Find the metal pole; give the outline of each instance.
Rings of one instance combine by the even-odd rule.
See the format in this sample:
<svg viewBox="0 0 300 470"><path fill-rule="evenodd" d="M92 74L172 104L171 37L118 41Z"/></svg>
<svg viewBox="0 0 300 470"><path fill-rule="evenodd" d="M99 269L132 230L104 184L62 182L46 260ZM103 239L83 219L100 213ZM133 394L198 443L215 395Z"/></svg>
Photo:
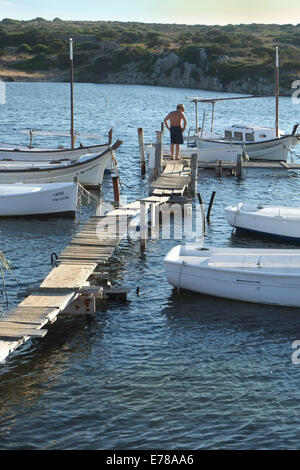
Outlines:
<svg viewBox="0 0 300 470"><path fill-rule="evenodd" d="M279 137L279 59L278 46L276 46L276 54L275 73L275 87L276 107L276 114L275 121L276 137Z"/></svg>
<svg viewBox="0 0 300 470"><path fill-rule="evenodd" d="M71 127L70 131L71 137L71 147L74 148L75 146L74 124L74 98L73 85L74 81L73 62L73 42L72 38L69 39L70 51L70 82L71 102Z"/></svg>

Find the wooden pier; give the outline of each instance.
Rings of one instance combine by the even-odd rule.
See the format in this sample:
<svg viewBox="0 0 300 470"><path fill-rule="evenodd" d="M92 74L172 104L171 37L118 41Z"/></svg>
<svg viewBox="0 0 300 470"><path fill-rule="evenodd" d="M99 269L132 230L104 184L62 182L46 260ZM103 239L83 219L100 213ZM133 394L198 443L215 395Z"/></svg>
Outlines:
<svg viewBox="0 0 300 470"><path fill-rule="evenodd" d="M0 318L0 361L4 361L10 354L31 338L43 338L47 333L47 328L56 321L60 314L65 313L73 315L80 314L94 314L96 310L96 302L109 298L125 299L128 289L112 287L103 268L118 246L123 237L127 235L128 224L142 209L141 220L143 214L147 213L150 206L163 204L170 198L166 197L149 196L145 198L115 209L107 214L100 216L92 216L55 260L56 265L41 284L36 288L29 289L30 293L18 306L10 310ZM146 227L142 226L142 232L145 233Z"/></svg>

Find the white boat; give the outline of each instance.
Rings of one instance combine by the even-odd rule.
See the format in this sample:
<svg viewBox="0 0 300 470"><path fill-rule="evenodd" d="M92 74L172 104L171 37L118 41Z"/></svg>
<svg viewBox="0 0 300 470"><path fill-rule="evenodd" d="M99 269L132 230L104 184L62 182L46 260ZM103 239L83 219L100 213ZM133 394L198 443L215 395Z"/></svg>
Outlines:
<svg viewBox="0 0 300 470"><path fill-rule="evenodd" d="M0 185L0 217L33 216L47 216L54 215L75 216L77 207L78 184L69 182L71 183L55 183L33 184L14 184Z"/></svg>
<svg viewBox="0 0 300 470"><path fill-rule="evenodd" d="M27 161L51 161L72 160L76 160L86 154L93 154L100 153L107 149L112 143L112 128L108 134L108 142L100 145L90 145L86 146L82 145L72 148L65 148L61 147L55 148L50 148L36 147L32 146L32 139L33 135L52 136L68 136L68 134L64 133L37 131L20 131L23 133L30 134L31 138L29 146L5 143L0 142L0 160ZM102 137L99 135L75 135L75 137L88 138L96 139Z"/></svg>
<svg viewBox="0 0 300 470"><path fill-rule="evenodd" d="M173 248L164 259L164 265L169 283L178 288L182 288L199 293L241 301L295 307L300 307L300 250L290 249L213 248L209 249L193 245L180 245Z"/></svg>
<svg viewBox="0 0 300 470"><path fill-rule="evenodd" d="M240 203L236 206L229 206L225 208L226 217L229 224L237 229L244 230L253 233L277 237L289 240L296 242L300 242L300 208L281 206L273 206L258 204Z"/></svg>
<svg viewBox="0 0 300 470"><path fill-rule="evenodd" d="M237 147L233 147L227 146L223 148L216 147L206 148L201 146L199 147L187 147L181 146L180 149L179 157L189 157L193 154L197 153L198 157L198 165L202 162L208 162L215 163L219 161L219 160L231 162L235 162L236 164L238 154L242 154L243 150L242 146L240 145ZM146 153L149 159L155 159L155 145L150 144L145 146ZM165 155L170 153L170 149L166 146L163 151Z"/></svg>
<svg viewBox="0 0 300 470"><path fill-rule="evenodd" d="M83 186L96 189L100 188L103 180L103 176L107 163L113 156L113 152L122 142L118 140L115 144L99 154L93 155L85 155L81 157L76 161L66 161L58 163L44 162L34 162L16 161L10 162L4 161L0 161L0 184L23 183L38 183L36 184L51 182L73 182L76 176Z"/></svg>
<svg viewBox="0 0 300 470"><path fill-rule="evenodd" d="M279 131L279 137L276 137L276 132L275 128L269 128L260 126L236 124L225 129L224 136L210 133L207 138L205 132L202 137L198 133L188 138L188 141L193 141L202 149L219 151L221 155L228 148L240 153L241 147L243 147L250 160L287 161L290 150L298 144L300 138L298 134L286 134L282 131Z"/></svg>

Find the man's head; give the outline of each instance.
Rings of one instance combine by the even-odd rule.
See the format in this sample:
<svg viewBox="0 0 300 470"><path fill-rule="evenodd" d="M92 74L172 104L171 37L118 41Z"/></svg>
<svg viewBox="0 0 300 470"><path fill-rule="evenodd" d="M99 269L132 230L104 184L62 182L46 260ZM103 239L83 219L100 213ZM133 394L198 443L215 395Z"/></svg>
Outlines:
<svg viewBox="0 0 300 470"><path fill-rule="evenodd" d="M178 104L177 106L177 110L179 110L183 112L185 111L185 108L183 104Z"/></svg>

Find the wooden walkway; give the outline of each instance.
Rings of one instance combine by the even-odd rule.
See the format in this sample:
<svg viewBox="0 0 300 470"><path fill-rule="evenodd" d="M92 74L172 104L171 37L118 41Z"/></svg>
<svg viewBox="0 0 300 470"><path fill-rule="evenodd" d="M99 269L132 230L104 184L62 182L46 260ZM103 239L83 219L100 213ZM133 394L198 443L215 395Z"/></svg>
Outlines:
<svg viewBox="0 0 300 470"><path fill-rule="evenodd" d="M94 275L96 269L107 262L122 239L127 233L128 224L133 217L140 213L141 201L145 202L142 206L147 208L152 204L162 204L169 199L151 196L114 210L103 216L92 216L58 257L57 264L40 285L32 294L27 297L16 307L7 312L4 316L0 317L0 361L4 361L10 354L24 343L32 338L43 338L47 333L46 325L50 325L55 322L59 314L68 311L80 296L85 297L91 292L100 293L101 288L89 287L89 278Z"/></svg>
<svg viewBox="0 0 300 470"><path fill-rule="evenodd" d="M149 193L155 196L169 197L171 199L178 196L180 197L184 196L185 192L190 189L193 178L197 180L197 167L194 174L192 168L193 162L189 159L180 159L178 160L162 159L162 173L157 178L150 182L149 187Z"/></svg>

